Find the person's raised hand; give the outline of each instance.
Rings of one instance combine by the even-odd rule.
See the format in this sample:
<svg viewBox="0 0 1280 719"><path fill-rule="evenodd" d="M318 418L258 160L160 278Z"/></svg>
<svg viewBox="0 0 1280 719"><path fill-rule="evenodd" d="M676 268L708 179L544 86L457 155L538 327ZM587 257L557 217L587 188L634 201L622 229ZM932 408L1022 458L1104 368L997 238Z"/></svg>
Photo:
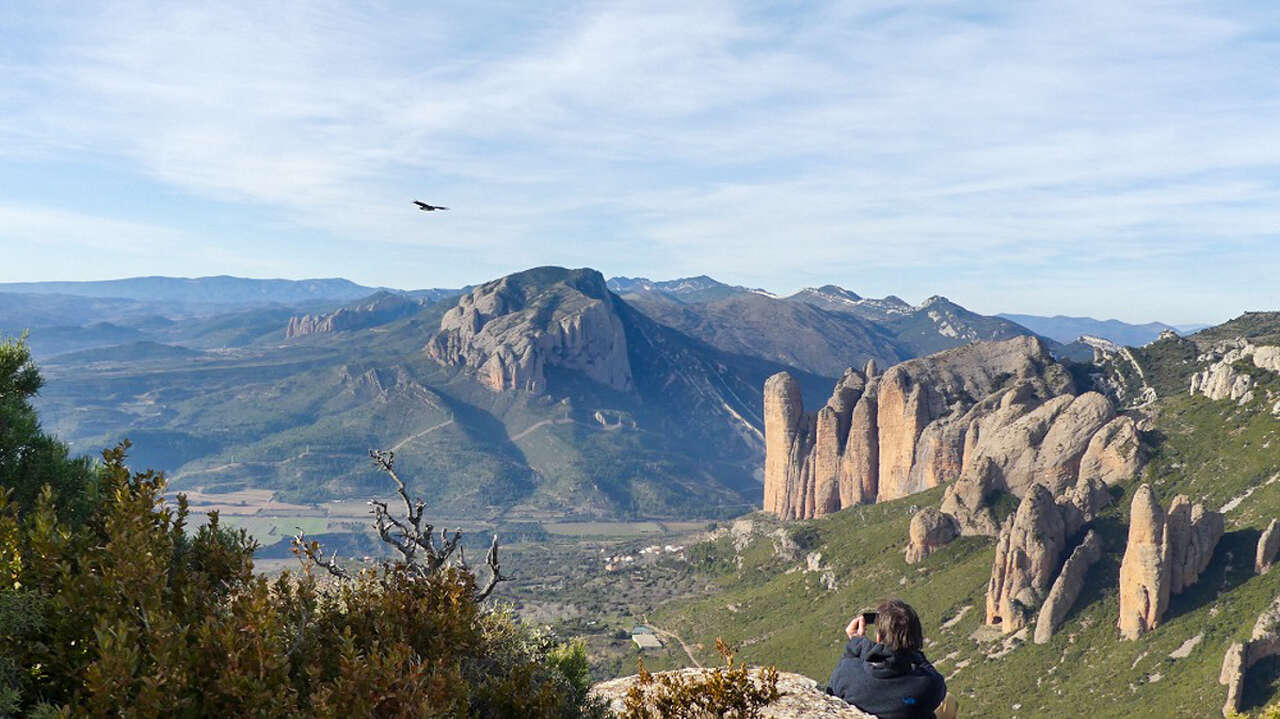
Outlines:
<svg viewBox="0 0 1280 719"><path fill-rule="evenodd" d="M864 617L860 614L852 619L846 627L846 634L850 640L858 636L865 636L866 627Z"/></svg>

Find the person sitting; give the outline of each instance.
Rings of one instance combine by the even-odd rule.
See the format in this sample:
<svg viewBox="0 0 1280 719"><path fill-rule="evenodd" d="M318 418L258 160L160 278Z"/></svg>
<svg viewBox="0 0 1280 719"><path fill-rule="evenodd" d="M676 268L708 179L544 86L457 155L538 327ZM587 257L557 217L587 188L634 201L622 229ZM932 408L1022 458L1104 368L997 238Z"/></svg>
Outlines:
<svg viewBox="0 0 1280 719"><path fill-rule="evenodd" d="M880 602L875 613L864 613L854 618L845 629L849 641L828 683L827 693L838 697L864 711L883 719L953 719L957 716L957 703L947 692L945 680L932 666L923 653L923 631L918 615L910 605L897 599ZM872 642L866 635L872 621L877 634L877 642Z"/></svg>

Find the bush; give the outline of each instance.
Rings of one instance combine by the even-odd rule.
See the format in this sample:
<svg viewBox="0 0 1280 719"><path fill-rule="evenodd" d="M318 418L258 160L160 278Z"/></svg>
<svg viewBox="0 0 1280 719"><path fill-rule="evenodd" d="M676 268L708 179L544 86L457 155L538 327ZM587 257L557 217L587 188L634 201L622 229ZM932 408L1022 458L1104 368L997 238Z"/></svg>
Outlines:
<svg viewBox="0 0 1280 719"><path fill-rule="evenodd" d="M45 488L28 511L6 490L0 498L0 680L0 714L115 716L125 707L134 716L413 717L574 717L601 711L586 700L586 655L581 645L560 645L550 636L531 631L504 611L486 611L478 601L474 575L460 568L444 568L427 576L401 563L388 563L337 583L316 575L310 563L272 582L252 572L255 543L244 533L221 528L216 513L196 533L188 535L185 498L172 507L163 502L164 476L154 472L132 473L125 465L125 445L104 453L96 504L81 524L67 522L53 490Z"/></svg>
<svg viewBox="0 0 1280 719"><path fill-rule="evenodd" d="M694 676L683 676L677 673L669 673L656 677L647 671L641 659L637 680L624 697L624 710L620 719L758 719L761 709L779 698L777 669L773 666L762 669L754 676L744 665L737 665L732 649L718 638L715 647L725 661L725 666Z"/></svg>

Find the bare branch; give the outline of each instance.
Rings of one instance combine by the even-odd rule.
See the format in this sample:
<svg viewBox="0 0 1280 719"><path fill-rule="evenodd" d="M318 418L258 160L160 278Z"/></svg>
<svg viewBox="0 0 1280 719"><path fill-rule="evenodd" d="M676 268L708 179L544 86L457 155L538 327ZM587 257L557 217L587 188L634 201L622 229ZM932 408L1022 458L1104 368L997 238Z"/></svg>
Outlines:
<svg viewBox="0 0 1280 719"><path fill-rule="evenodd" d="M499 582L509 579L501 574L498 554L499 542L496 533L492 539L491 545L486 556L486 564L490 570L490 578L484 587L475 594L476 601L482 601L488 597L496 587Z"/></svg>
<svg viewBox="0 0 1280 719"><path fill-rule="evenodd" d="M298 532L293 539L294 549L300 558L304 556L318 566L322 567L331 575L340 579L347 580L351 579L349 572L338 564L336 550L326 560L317 540L306 540L305 533L298 527Z"/></svg>

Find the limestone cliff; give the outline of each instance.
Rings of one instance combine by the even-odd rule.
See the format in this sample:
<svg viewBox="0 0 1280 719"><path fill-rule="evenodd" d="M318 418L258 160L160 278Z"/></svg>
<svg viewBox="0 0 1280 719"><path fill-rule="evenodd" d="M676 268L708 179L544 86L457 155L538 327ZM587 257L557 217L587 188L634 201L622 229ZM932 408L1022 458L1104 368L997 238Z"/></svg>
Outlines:
<svg viewBox="0 0 1280 719"><path fill-rule="evenodd" d="M515 274L482 285L460 297L457 305L442 316L438 333L429 340L426 349L429 356L442 364L464 368L482 384L494 391L518 389L539 393L547 389L547 368L552 367L574 371L615 390L632 390L632 376L625 331L612 294L607 290L603 277L595 270L569 270L546 267Z"/></svg>
<svg viewBox="0 0 1280 719"><path fill-rule="evenodd" d="M850 368L840 379L827 403L815 413L805 413L797 386L782 374L769 380L765 389L765 409L787 407L766 424L765 509L785 518L807 518L826 514L856 504L894 499L958 480L942 510L956 519L962 532L994 535L998 528L984 505L989 494L1000 489L1021 497L1032 484L1044 484L1056 496L1087 477L1109 485L1131 476L1138 466L1138 435L1131 419L1118 416L1107 398L1093 391L1076 397L1066 370L1055 362L1038 338L1021 337L1001 342L979 343L895 365L876 377Z"/></svg>

